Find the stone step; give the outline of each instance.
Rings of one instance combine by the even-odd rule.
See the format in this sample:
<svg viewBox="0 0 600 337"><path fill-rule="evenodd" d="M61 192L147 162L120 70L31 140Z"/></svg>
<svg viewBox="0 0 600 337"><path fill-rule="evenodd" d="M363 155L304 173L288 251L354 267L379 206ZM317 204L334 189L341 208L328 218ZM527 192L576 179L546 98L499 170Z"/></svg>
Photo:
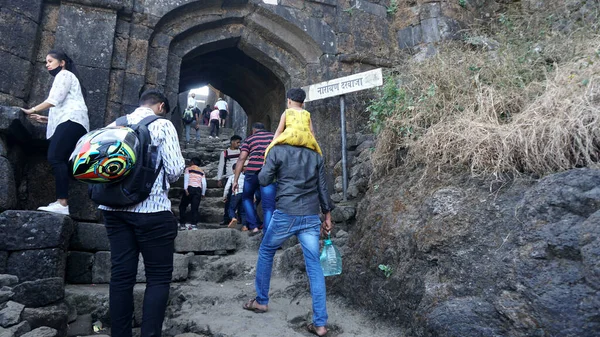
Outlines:
<svg viewBox="0 0 600 337"><path fill-rule="evenodd" d="M223 221L223 212L224 212L223 208L203 208L201 203L199 210L199 222L208 223L219 223ZM179 214L178 203L176 206L172 204L171 210L178 220L179 218Z"/></svg>
<svg viewBox="0 0 600 337"><path fill-rule="evenodd" d="M199 207L202 212L202 210L215 209L220 209L222 210L225 204L222 197L206 197L202 199ZM178 208L181 200L178 198L171 198L171 206L172 208L176 207ZM210 212L212 211L208 211L206 212Z"/></svg>
<svg viewBox="0 0 600 337"><path fill-rule="evenodd" d="M218 198L222 198L223 192L223 188L217 188L207 188L205 196L207 197L205 198L211 198L213 197ZM169 191L168 195L171 200L178 199L180 198L183 192L183 187L174 187L172 186Z"/></svg>
<svg viewBox="0 0 600 337"><path fill-rule="evenodd" d="M70 251L67 258L66 279L67 283L80 284L98 284L109 283L110 279L111 271L110 251L99 251L94 253L88 252ZM172 281L185 281L188 276L188 269L190 256L182 254L174 254L174 269L172 277ZM136 282L141 283L146 282L143 259L140 253L138 265L138 270Z"/></svg>
<svg viewBox="0 0 600 337"><path fill-rule="evenodd" d="M175 251L178 253L187 253L192 252L198 254L209 254L225 252L234 252L240 249L243 244L240 231L234 229L224 228L218 229L200 229L196 230L180 231L175 241Z"/></svg>

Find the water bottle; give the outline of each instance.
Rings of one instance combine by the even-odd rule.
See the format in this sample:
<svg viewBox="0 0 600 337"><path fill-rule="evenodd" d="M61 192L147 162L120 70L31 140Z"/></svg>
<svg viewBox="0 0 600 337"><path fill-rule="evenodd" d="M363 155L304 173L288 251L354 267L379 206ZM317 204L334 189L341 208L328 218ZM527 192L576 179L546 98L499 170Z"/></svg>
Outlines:
<svg viewBox="0 0 600 337"><path fill-rule="evenodd" d="M337 248L333 244L331 240L330 235L328 235L328 239L324 240L324 246L321 252L320 257L320 263L323 270L324 276L330 276L337 275L341 274L342 270L342 259L340 254Z"/></svg>

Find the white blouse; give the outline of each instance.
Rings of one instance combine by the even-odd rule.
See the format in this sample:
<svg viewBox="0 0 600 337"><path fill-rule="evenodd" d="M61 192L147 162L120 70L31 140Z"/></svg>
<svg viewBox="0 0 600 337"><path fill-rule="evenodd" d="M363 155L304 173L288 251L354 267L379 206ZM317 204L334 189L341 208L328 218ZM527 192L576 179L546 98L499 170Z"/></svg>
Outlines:
<svg viewBox="0 0 600 337"><path fill-rule="evenodd" d="M76 76L70 71L63 69L56 76L54 80L48 98L44 101L55 106L49 109L48 122L46 134L47 139L52 137L58 125L69 120L82 125L89 132L89 122L88 111L83 97L80 83Z"/></svg>

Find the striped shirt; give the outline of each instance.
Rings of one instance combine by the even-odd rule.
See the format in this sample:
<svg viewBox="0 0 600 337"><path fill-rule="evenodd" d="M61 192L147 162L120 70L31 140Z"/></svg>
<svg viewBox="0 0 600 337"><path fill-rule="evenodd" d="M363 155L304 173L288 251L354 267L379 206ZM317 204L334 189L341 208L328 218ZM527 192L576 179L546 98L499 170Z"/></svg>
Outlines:
<svg viewBox="0 0 600 337"><path fill-rule="evenodd" d="M266 149L269 145L273 139L274 134L270 132L262 130L257 132L251 136L245 139L245 140L240 148L241 152L247 152L249 156L248 164L246 170L246 175L257 174L261 169L264 163L264 153Z"/></svg>
<svg viewBox="0 0 600 337"><path fill-rule="evenodd" d="M152 141L152 145L158 146L159 151L159 155L163 163L163 168L154 183L149 197L141 203L129 207L119 208L113 208L101 205L100 204L99 209L110 211L121 211L137 213L153 213L165 211L171 211L171 202L168 197L169 183L177 181L184 170L185 166L185 161L181 153L176 129L170 121L166 119L158 119L149 125L148 128ZM128 124L134 124L139 122L145 117L154 115L153 109L145 107L140 107L127 116ZM163 190L163 180L166 173L167 190Z"/></svg>
<svg viewBox="0 0 600 337"><path fill-rule="evenodd" d="M200 167L193 165L185 169L184 178L184 188L186 191L188 187L193 187L202 188L202 194L204 197L206 190L206 180L204 171Z"/></svg>

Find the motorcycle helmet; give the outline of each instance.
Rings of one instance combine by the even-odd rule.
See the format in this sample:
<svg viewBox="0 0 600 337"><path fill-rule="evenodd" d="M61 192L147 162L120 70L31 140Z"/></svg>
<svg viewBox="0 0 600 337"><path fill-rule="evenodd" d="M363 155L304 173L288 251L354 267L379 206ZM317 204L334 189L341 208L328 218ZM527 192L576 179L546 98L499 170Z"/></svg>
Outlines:
<svg viewBox="0 0 600 337"><path fill-rule="evenodd" d="M136 158L140 145L138 138L133 130L127 127L108 127L89 132L81 137L70 157L69 162L74 178L85 183L112 183L120 181L129 174L136 162Z"/></svg>

